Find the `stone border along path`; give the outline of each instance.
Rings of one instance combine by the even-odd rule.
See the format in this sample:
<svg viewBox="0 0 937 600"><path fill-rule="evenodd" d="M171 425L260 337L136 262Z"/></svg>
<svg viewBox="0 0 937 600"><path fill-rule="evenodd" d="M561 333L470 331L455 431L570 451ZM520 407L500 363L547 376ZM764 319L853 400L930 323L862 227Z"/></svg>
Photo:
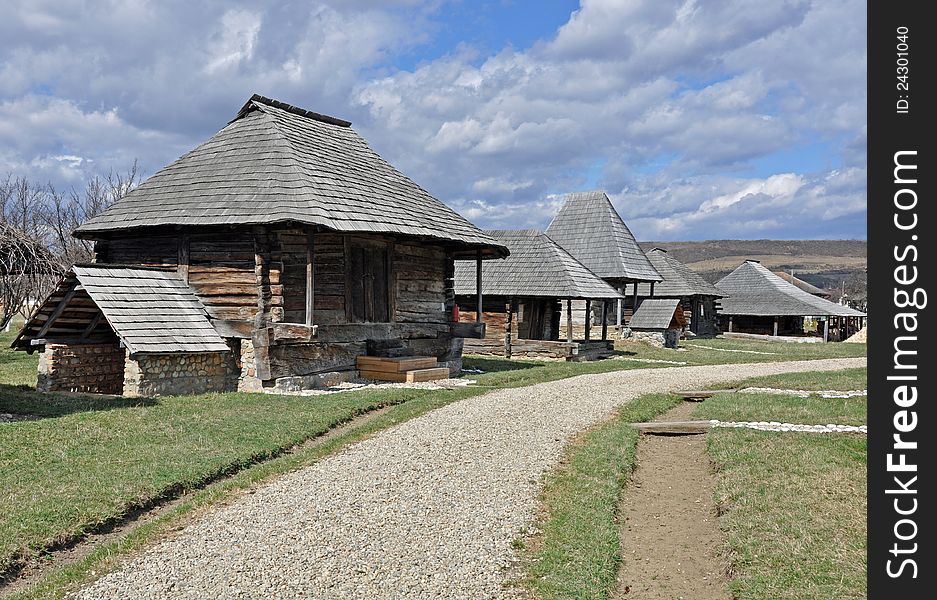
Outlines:
<svg viewBox="0 0 937 600"><path fill-rule="evenodd" d="M838 390L804 390L786 389L755 387L749 387L738 390L738 393L772 394L775 395L786 395L804 398L815 396L826 398L842 399L867 396L868 394L867 390L850 390L846 391Z"/></svg>
<svg viewBox="0 0 937 600"><path fill-rule="evenodd" d="M513 596L520 592L504 585L516 560L511 543L536 516L541 476L556 464L569 438L607 417L620 404L647 393L696 388L732 379L792 372L835 370L865 366L865 358L771 363L682 367L628 370L586 375L520 388L498 390L456 402L391 428L303 469L288 474L206 514L174 536L158 544L77 594L81 598L281 598L302 596L324 598L488 598Z"/></svg>
<svg viewBox="0 0 937 600"><path fill-rule="evenodd" d="M731 428L745 428L764 431L787 432L828 433L856 433L867 434L867 425L857 426L834 424L818 425L785 423L777 422L728 422L716 420L708 420L712 427Z"/></svg>

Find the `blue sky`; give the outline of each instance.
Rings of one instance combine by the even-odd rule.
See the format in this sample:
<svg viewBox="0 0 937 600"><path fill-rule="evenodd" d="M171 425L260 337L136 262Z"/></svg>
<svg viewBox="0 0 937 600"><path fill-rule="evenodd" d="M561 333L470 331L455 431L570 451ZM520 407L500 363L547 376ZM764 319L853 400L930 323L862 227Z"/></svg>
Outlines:
<svg viewBox="0 0 937 600"><path fill-rule="evenodd" d="M546 227L566 191L604 188L640 240L733 238L865 238L866 199L865 3L854 0L653 0L513 1L327 0L319 2L256 1L108 0L92 3L51 0L0 0L0 165L0 177L7 173L80 188L90 175L125 168L135 159L149 175L219 130L253 92L350 120L376 150L425 188L482 227Z"/></svg>

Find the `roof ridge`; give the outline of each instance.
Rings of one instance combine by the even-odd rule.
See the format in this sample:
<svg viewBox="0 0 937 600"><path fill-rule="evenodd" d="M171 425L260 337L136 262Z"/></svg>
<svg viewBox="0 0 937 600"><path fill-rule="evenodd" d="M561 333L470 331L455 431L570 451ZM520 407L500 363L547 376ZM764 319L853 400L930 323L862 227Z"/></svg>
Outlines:
<svg viewBox="0 0 937 600"><path fill-rule="evenodd" d="M286 111L296 115L312 119L326 123L342 127L350 127L351 122L346 120L312 111L270 98L255 93L251 97L239 111L232 121L237 120L241 118L251 111L255 103L262 104Z"/></svg>

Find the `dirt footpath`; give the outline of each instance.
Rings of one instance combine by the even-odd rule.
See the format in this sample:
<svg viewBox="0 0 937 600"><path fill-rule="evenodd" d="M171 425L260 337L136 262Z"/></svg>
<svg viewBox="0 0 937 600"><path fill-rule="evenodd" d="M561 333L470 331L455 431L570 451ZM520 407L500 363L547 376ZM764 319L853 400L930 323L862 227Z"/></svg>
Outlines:
<svg viewBox="0 0 937 600"><path fill-rule="evenodd" d="M620 508L622 564L619 571L617 588L611 597L616 600L635 600L656 599L731 600L726 583L724 564L719 555L722 541L716 518L716 510L713 500L714 477L706 450L706 435L665 436L659 435L643 435L637 447L636 469L631 482L624 492ZM695 403L686 402L657 419L675 421L689 420Z"/></svg>

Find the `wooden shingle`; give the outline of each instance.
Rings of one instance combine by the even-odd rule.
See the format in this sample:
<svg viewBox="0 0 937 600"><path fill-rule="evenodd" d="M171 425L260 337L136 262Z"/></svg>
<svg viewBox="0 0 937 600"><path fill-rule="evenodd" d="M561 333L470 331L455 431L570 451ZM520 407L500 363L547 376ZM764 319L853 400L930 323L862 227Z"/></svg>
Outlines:
<svg viewBox="0 0 937 600"><path fill-rule="evenodd" d="M484 295L586 299L609 299L622 297L617 291L583 265L545 234L535 230L485 230L487 234L510 249L510 256L502 260L484 261L482 273L482 290ZM474 261L456 261L455 278L455 294L460 295L472 295L476 293L476 265Z"/></svg>

